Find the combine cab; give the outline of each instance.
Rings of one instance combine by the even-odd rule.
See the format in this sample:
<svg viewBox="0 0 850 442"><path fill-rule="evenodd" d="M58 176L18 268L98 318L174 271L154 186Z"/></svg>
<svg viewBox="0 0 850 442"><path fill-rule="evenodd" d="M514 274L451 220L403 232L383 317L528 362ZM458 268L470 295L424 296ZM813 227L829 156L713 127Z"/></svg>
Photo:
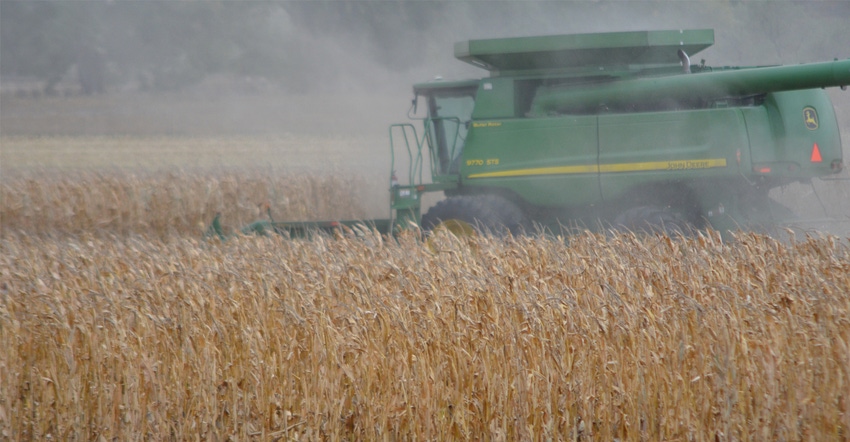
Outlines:
<svg viewBox="0 0 850 442"><path fill-rule="evenodd" d="M390 190L392 219L371 221L386 233L417 224L427 231L441 225L466 230L511 231L613 228L640 230L688 231L710 227L723 231L770 228L788 219L790 212L767 196L770 189L794 182L806 182L842 172L843 163L839 129L833 107L822 88L850 85L850 60L772 67L709 67L703 62L691 65L690 57L714 44L714 30L683 30L586 34L465 41L455 45L455 57L490 72L486 78L459 82L436 81L414 85L414 113L427 113L418 129L412 124L394 125L389 129L394 168L401 152L407 166L398 181L394 171ZM445 192L445 198L421 215L421 196L429 192ZM262 226L289 230L306 228L304 224L267 223Z"/></svg>

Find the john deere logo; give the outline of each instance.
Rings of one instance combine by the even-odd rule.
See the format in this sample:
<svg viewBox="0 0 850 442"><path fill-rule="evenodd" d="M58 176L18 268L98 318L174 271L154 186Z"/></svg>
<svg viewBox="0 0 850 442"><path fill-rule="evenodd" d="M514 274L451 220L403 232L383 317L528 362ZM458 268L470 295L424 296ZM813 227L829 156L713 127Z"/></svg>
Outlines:
<svg viewBox="0 0 850 442"><path fill-rule="evenodd" d="M819 126L817 114L815 109L811 107L805 107L803 111L804 119L804 123L806 127L810 130L816 130Z"/></svg>

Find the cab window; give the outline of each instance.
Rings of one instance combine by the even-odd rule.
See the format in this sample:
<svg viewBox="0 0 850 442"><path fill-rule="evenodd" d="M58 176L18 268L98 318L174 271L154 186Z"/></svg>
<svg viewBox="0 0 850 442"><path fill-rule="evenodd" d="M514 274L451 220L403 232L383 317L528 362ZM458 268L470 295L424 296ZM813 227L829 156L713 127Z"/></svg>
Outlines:
<svg viewBox="0 0 850 442"><path fill-rule="evenodd" d="M446 174L459 173L459 161L468 130L469 124L474 106L475 94L476 89L471 88L434 91L428 98L431 144L436 150L436 159L440 174Z"/></svg>

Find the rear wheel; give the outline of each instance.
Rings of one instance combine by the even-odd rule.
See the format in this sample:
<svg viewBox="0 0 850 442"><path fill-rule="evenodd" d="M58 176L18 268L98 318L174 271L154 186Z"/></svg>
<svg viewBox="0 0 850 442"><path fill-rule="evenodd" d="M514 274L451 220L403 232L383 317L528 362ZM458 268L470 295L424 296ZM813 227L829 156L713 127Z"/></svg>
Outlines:
<svg viewBox="0 0 850 442"><path fill-rule="evenodd" d="M456 234L468 234L473 231L481 233L490 233L500 236L508 233L515 234L522 233L527 223L527 219L519 207L507 199L494 195L467 195L447 198L433 206L422 218L422 228L427 231L431 231L437 228L444 228Z"/></svg>
<svg viewBox="0 0 850 442"><path fill-rule="evenodd" d="M627 210L620 214L614 221L614 226L615 230L629 231L637 233L657 233L690 235L694 229L684 216L670 209L656 206L639 206Z"/></svg>

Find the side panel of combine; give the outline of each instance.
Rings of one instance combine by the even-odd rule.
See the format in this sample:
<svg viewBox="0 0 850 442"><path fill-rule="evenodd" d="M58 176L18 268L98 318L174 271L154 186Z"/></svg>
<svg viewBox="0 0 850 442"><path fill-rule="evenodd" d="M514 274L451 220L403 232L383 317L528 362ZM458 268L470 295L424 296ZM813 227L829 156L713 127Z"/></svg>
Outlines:
<svg viewBox="0 0 850 442"><path fill-rule="evenodd" d="M620 199L649 184L673 186L684 180L695 182L709 180L714 177L738 174L737 151L749 147L745 122L739 109L721 109L604 115L599 115L600 169L600 180L603 198L608 201Z"/></svg>
<svg viewBox="0 0 850 442"><path fill-rule="evenodd" d="M538 206L565 206L589 204L600 199L597 164L598 150L597 116L571 116L546 118L477 120L473 122L467 138L461 174L464 178L464 186L490 188L506 188L508 183L511 191L526 202Z"/></svg>

